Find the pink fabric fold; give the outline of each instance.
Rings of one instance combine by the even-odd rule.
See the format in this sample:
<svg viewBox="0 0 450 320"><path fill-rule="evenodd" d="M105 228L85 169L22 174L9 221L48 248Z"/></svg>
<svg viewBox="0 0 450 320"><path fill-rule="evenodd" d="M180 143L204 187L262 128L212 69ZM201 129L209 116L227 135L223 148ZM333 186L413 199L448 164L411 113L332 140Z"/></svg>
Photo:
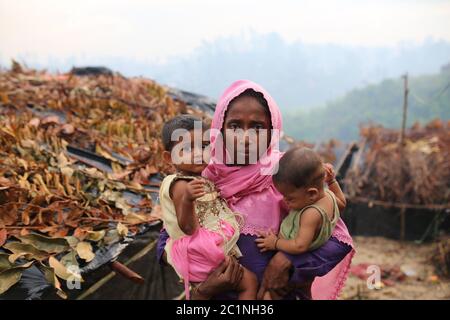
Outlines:
<svg viewBox="0 0 450 320"><path fill-rule="evenodd" d="M340 241L352 247L352 249L341 262L336 265L329 273L321 277L316 277L313 282L311 289L312 300L333 300L337 299L344 286L347 279L352 259L356 252L353 243L352 238L349 233L344 221L340 218L333 232L332 236L333 236Z"/></svg>
<svg viewBox="0 0 450 320"><path fill-rule="evenodd" d="M214 232L202 227L196 230L195 234L188 236L184 236L173 241L171 253L171 259L176 270L184 279L186 298L190 300L189 289L189 282L202 282L206 280L209 274L213 271L224 261L225 257L223 246L224 242L232 237L234 233L234 229L230 224L225 221L219 221L223 236L219 232Z"/></svg>

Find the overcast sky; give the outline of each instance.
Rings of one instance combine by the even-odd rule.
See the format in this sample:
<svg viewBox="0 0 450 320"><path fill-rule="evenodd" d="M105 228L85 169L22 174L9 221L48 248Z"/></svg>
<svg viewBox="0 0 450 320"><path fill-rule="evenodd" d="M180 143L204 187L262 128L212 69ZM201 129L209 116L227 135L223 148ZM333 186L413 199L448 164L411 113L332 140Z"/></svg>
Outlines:
<svg viewBox="0 0 450 320"><path fill-rule="evenodd" d="M0 59L5 61L23 54L44 59L50 56L61 58L72 56L86 57L107 55L146 61L154 61L188 53L205 41L211 41L219 37L253 32L262 33L277 32L287 41L301 41L307 43L332 43L371 46L392 45L402 42L420 43L428 37L450 41L450 0L315 0L311 1L293 0L266 1L262 0L122 0L79 0L75 1L57 0L0 0Z"/></svg>

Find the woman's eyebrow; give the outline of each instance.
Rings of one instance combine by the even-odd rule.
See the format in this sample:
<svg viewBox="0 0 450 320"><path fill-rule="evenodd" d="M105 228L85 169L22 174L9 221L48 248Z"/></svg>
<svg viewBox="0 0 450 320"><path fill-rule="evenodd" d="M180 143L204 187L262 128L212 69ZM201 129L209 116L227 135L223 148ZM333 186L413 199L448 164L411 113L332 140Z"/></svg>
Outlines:
<svg viewBox="0 0 450 320"><path fill-rule="evenodd" d="M252 123L264 124L268 121L257 119L249 121Z"/></svg>
<svg viewBox="0 0 450 320"><path fill-rule="evenodd" d="M239 123L243 120L239 119L230 119L226 121L228 122L226 123L237 122Z"/></svg>

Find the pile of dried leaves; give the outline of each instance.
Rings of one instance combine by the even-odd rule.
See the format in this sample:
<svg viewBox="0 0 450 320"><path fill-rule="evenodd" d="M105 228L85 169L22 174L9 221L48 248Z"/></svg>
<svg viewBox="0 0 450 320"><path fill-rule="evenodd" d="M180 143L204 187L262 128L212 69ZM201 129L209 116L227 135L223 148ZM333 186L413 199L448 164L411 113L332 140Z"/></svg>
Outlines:
<svg viewBox="0 0 450 320"><path fill-rule="evenodd" d="M317 144L309 143L305 141L301 140L295 140L294 138L284 135L282 139L288 143L290 148L299 148L304 147L308 148L313 149L319 154L324 162L332 163L336 163L336 149L342 146L342 144L339 140L333 139L328 140L328 141Z"/></svg>
<svg viewBox="0 0 450 320"><path fill-rule="evenodd" d="M361 138L360 149L354 158L352 165L345 178L346 190L348 195L390 202L427 205L438 204L448 205L450 194L450 122L446 123L440 120L435 120L424 126L417 124L406 131L403 147L399 142L400 134L399 130L388 129L377 126L361 128Z"/></svg>
<svg viewBox="0 0 450 320"><path fill-rule="evenodd" d="M151 181L153 174L172 171L161 159L162 145L159 136L164 121L179 113L189 112L185 104L169 97L165 89L151 80L139 78L128 79L118 74L94 76L76 76L72 74L52 74L27 69L14 62L11 70L0 71L0 295L20 280L23 270L33 265L39 268L61 296L65 296L58 279L82 279L70 266L86 263L94 259L95 249L119 241L123 237L136 233L138 226L159 219L158 208L152 200L152 193L158 193L158 185Z"/></svg>

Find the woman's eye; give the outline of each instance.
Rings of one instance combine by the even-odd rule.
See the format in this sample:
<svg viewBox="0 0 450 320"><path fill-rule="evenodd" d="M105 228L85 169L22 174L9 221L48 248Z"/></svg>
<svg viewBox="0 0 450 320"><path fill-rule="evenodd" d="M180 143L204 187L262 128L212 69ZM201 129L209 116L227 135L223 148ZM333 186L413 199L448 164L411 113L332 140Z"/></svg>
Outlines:
<svg viewBox="0 0 450 320"><path fill-rule="evenodd" d="M229 125L230 129L236 130L238 127L239 126L235 123L232 123Z"/></svg>
<svg viewBox="0 0 450 320"><path fill-rule="evenodd" d="M264 128L263 125L259 124L257 124L253 127L257 130L260 130Z"/></svg>
<svg viewBox="0 0 450 320"><path fill-rule="evenodd" d="M209 145L209 143L205 144L203 144L202 147L202 149L204 149L208 147Z"/></svg>

